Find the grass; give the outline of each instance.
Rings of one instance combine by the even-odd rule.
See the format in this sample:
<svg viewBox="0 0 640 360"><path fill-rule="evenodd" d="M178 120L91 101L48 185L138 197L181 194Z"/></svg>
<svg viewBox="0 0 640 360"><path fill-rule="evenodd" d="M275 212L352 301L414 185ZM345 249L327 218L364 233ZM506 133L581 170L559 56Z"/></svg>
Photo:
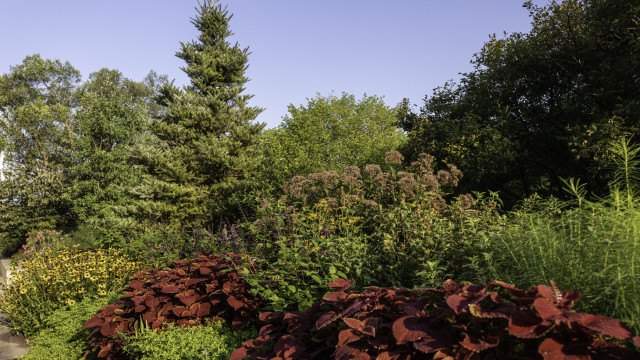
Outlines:
<svg viewBox="0 0 640 360"><path fill-rule="evenodd" d="M525 288L553 280L563 289L581 290L582 297L576 306L577 310L618 318L631 326L636 333L640 333L640 199L636 191L638 180L637 171L640 167L636 160L639 147L628 147L628 142L623 141L612 149L617 161L616 180L609 196L591 201L587 200L584 188L579 182L567 181L568 189L576 196L572 208L561 209L567 205L553 200L535 200L522 210L511 213L502 231L492 233L484 237L485 257L490 277L513 283L517 286Z"/></svg>

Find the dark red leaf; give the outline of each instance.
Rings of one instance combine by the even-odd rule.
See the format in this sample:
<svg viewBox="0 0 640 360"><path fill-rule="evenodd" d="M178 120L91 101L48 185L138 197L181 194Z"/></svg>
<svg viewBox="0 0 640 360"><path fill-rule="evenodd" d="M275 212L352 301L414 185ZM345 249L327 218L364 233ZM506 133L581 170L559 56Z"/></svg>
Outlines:
<svg viewBox="0 0 640 360"><path fill-rule="evenodd" d="M321 329L334 321L339 318L337 314L333 311L329 311L329 312L324 313L318 317L318 319L315 324L316 329Z"/></svg>
<svg viewBox="0 0 640 360"><path fill-rule="evenodd" d="M352 318L343 318L342 320L351 328L357 330L362 331L362 330L364 327L364 323L359 320Z"/></svg>
<svg viewBox="0 0 640 360"><path fill-rule="evenodd" d="M454 281L450 279L447 279L443 285L444 290L448 293L452 293L457 292L459 288L458 284Z"/></svg>
<svg viewBox="0 0 640 360"><path fill-rule="evenodd" d="M359 340L363 337L362 336L359 332L353 329L348 329L340 331L338 339L337 347L342 346Z"/></svg>
<svg viewBox="0 0 640 360"><path fill-rule="evenodd" d="M101 326L100 331L101 335L109 337L110 336L117 335L118 333L117 329L116 328L116 324L107 323L103 323Z"/></svg>
<svg viewBox="0 0 640 360"><path fill-rule="evenodd" d="M468 335L470 334L465 334L465 339L459 344L474 352L480 352L493 347L497 346L499 342L499 336L489 335L485 337L487 338L481 339Z"/></svg>
<svg viewBox="0 0 640 360"><path fill-rule="evenodd" d="M94 327L101 325L103 321L101 318L97 317L93 317L82 327L85 329L86 329Z"/></svg>
<svg viewBox="0 0 640 360"><path fill-rule="evenodd" d="M502 303L494 306L487 310L484 310L480 305L474 304L469 305L469 310L473 316L484 318L504 318L508 319L515 308L515 304Z"/></svg>
<svg viewBox="0 0 640 360"><path fill-rule="evenodd" d="M334 292L324 295L323 299L329 301L337 302L340 301L344 299L348 296L346 293L342 292Z"/></svg>
<svg viewBox="0 0 640 360"><path fill-rule="evenodd" d="M242 360L250 356L248 354L249 350L247 348L241 347L241 348L234 350L231 354L229 360Z"/></svg>
<svg viewBox="0 0 640 360"><path fill-rule="evenodd" d="M518 311L513 311L509 320L509 326L505 329L511 334L520 338L537 338L545 334L553 325L551 322L543 320L541 318L534 314Z"/></svg>
<svg viewBox="0 0 640 360"><path fill-rule="evenodd" d="M184 297L179 297L180 302L181 302L186 306L188 307L189 306L196 302L197 298L196 296L182 296Z"/></svg>
<svg viewBox="0 0 640 360"><path fill-rule="evenodd" d="M142 289L145 283L145 281L137 280L133 280L129 282L129 286L134 290L138 290Z"/></svg>
<svg viewBox="0 0 640 360"><path fill-rule="evenodd" d="M338 347L336 349L334 357L335 360L371 360L371 356L361 349L362 348L357 347L352 343L346 345Z"/></svg>
<svg viewBox="0 0 640 360"><path fill-rule="evenodd" d="M558 308L559 307L546 297L539 297L534 301L533 305L536 310L541 318L545 320L549 320L562 319L564 311Z"/></svg>
<svg viewBox="0 0 640 360"><path fill-rule="evenodd" d="M394 321L392 328L394 336L399 344L403 344L409 341L415 341L428 336L429 327L425 321L413 316L403 316Z"/></svg>
<svg viewBox="0 0 640 360"><path fill-rule="evenodd" d="M338 289L339 291L343 291L350 287L354 282L354 280L346 280L339 278L337 278L333 281L328 283L328 286L333 289Z"/></svg>
<svg viewBox="0 0 640 360"><path fill-rule="evenodd" d="M101 347L101 348L98 354L98 357L104 358L107 357L108 353L110 352L113 345L114 344L108 344L108 345Z"/></svg>
<svg viewBox="0 0 640 360"><path fill-rule="evenodd" d="M285 335L278 340L274 345L274 351L280 358L285 359L295 359L303 353L304 349L301 345L299 340L293 336L289 335Z"/></svg>
<svg viewBox="0 0 640 360"><path fill-rule="evenodd" d="M162 287L161 292L162 293L168 294L169 293L178 293L180 290L179 286L171 285L170 286L166 286Z"/></svg>
<svg viewBox="0 0 640 360"><path fill-rule="evenodd" d="M539 354L546 360L591 360L591 356L587 353L585 348L583 354L572 354L565 350L563 344L552 338L546 338L540 345L538 349Z"/></svg>
<svg viewBox="0 0 640 360"><path fill-rule="evenodd" d="M237 310L245 305L246 304L242 301L235 298L237 297L231 296L229 296L227 300L227 303L236 310Z"/></svg>
<svg viewBox="0 0 640 360"><path fill-rule="evenodd" d="M378 355L375 360L397 360L401 358L401 354L396 353L392 353L388 351L384 351L379 354Z"/></svg>
<svg viewBox="0 0 640 360"><path fill-rule="evenodd" d="M630 340L633 336L632 331L624 324L621 321L598 315L585 314L582 318L582 325L591 330L613 337L623 340Z"/></svg>
<svg viewBox="0 0 640 360"><path fill-rule="evenodd" d="M196 313L196 316L201 317L210 315L211 307L210 303L201 303L200 302L199 307Z"/></svg>
<svg viewBox="0 0 640 360"><path fill-rule="evenodd" d="M190 278L185 281L185 286L188 287L192 286L192 285L208 280L205 278Z"/></svg>

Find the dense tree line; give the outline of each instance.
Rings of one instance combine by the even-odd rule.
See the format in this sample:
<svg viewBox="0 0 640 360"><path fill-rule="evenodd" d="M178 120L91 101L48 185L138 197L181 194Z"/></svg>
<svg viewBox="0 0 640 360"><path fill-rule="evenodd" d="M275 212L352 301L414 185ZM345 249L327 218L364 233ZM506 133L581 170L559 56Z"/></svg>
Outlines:
<svg viewBox="0 0 640 360"><path fill-rule="evenodd" d="M609 159L608 148L620 137L632 137L637 132L640 94L640 59L638 51L640 5L634 0L567 0L551 3L545 7L536 7L530 1L524 4L533 20L530 33L516 33L500 38L493 36L473 58L474 70L463 75L459 83L449 83L435 90L432 96L426 98L420 112L415 112L405 103L405 115L400 125L409 133L410 140L404 150L405 156L414 157L420 152L427 152L445 161L457 164L464 173L463 190L496 190L509 199L516 200L535 193L559 194L562 187L561 177L578 177L589 183L590 190L600 193L604 192L608 181L606 164Z"/></svg>
<svg viewBox="0 0 640 360"><path fill-rule="evenodd" d="M244 95L249 50L228 42L230 13L215 1L203 2L193 23L200 32L198 39L182 44L177 56L183 60L191 83L181 88L153 72L141 82L129 80L116 70L103 69L91 74L85 82L71 64L32 55L0 77L0 146L3 164L0 186L0 239L24 239L31 230L49 228L71 231L86 226L106 237L125 234L132 229L161 228L172 233L215 228L222 219L250 218L259 205L261 197L277 197L292 176L381 162L386 151L400 149L408 162L415 161L420 153L431 153L442 164L455 164L463 171L460 192L495 190L510 204L535 193L562 194L562 177L581 177L596 194L606 191L611 144L621 137L632 138L637 131L640 106L639 5L629 0L567 0L540 8L525 2L532 20L532 31L491 38L473 58L475 67L457 83L447 83L425 99L422 109L415 111L407 100L392 109L377 96L330 95L311 98L306 105L291 105L280 127L267 130L255 120L262 109L248 105L252 95Z"/></svg>

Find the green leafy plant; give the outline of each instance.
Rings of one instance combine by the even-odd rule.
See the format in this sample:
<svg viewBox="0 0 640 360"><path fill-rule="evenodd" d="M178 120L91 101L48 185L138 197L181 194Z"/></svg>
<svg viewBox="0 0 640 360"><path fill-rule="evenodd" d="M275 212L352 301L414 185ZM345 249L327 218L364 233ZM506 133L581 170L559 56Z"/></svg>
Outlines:
<svg viewBox="0 0 640 360"><path fill-rule="evenodd" d="M478 269L474 246L474 240L478 234L488 230L501 220L496 212L499 203L496 197L464 195L452 199L446 192L454 190L462 174L454 165L445 165L443 169L437 169L434 158L423 153L414 163L403 165L402 156L397 152L389 152L385 157L385 165L368 165L363 168L348 165L344 172L326 171L293 177L283 190L284 196L279 199L263 199L255 221L227 228L217 239L219 249L245 251L255 257L255 264L264 264L261 271L249 271L244 275L257 294L267 300L273 310L305 309L329 291L325 284L338 277L349 277L356 281L356 288L368 285L389 286L432 286L449 277L459 278Z"/></svg>
<svg viewBox="0 0 640 360"><path fill-rule="evenodd" d="M207 320L201 325L189 327L179 327L171 323L154 330L142 323L140 329L125 337L123 350L129 358L139 360L170 360L179 359L202 360L228 360L231 352L240 347L242 342L257 336L257 330L251 329L236 330L222 320Z"/></svg>
<svg viewBox="0 0 640 360"><path fill-rule="evenodd" d="M78 360L83 359L83 355L89 348L89 344L86 338L90 332L82 327L92 315L104 306L116 300L118 296L113 293L100 297L87 297L73 306L60 308L51 314L50 321L47 327L41 331L30 341L31 345L27 353L20 359L25 360ZM95 358L90 356L88 359Z"/></svg>

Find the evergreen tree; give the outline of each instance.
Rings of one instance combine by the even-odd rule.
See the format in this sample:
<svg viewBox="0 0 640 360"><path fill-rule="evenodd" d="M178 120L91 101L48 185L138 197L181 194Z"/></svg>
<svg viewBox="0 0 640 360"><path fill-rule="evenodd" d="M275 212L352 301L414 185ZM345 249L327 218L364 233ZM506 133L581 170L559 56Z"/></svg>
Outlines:
<svg viewBox="0 0 640 360"><path fill-rule="evenodd" d="M140 164L145 165L148 174L140 185L129 190L137 200L123 210L125 214L132 215L143 221L162 224L172 229L205 226L223 213L229 192L241 181L241 165L245 158L246 149L254 143L263 125L252 122L262 109L246 106L251 95L241 95L248 80L244 74L247 67L249 49L230 44L226 39L233 34L229 30L230 14L216 1L207 0L200 4L197 16L191 21L200 32L198 40L181 44L181 49L176 55L187 63L182 69L190 78L190 84L181 89L168 82L161 87L157 100L164 108L160 117L151 122L150 131L156 138L149 141L150 146L138 148Z"/></svg>

